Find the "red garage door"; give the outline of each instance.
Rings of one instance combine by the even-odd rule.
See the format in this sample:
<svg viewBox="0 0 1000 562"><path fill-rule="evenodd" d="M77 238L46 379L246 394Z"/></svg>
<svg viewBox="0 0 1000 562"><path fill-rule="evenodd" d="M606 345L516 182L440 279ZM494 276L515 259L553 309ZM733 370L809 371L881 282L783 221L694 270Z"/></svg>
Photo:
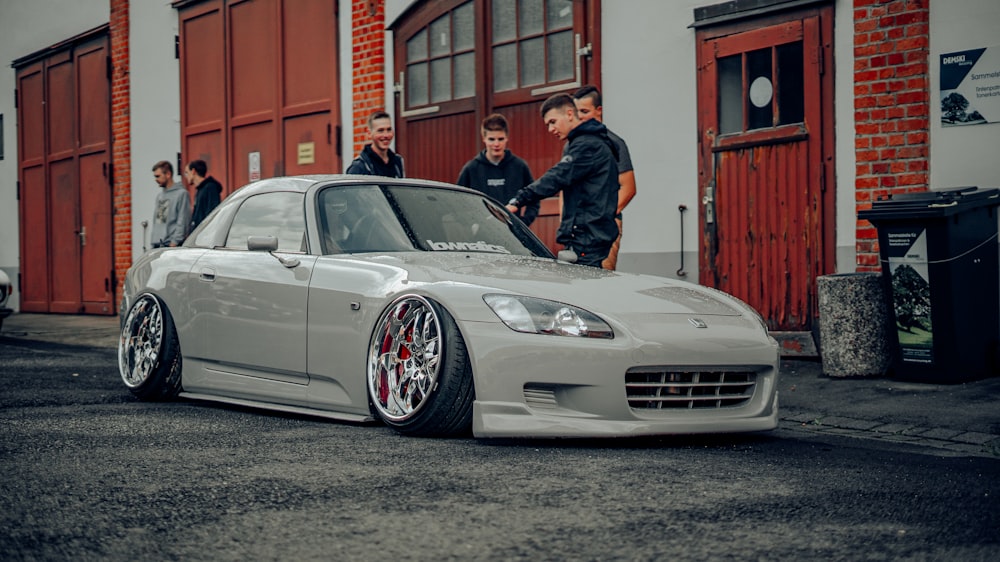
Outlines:
<svg viewBox="0 0 1000 562"><path fill-rule="evenodd" d="M109 161L110 147L110 90L107 25L13 63L17 71L19 205L21 286L21 309L26 312L115 314L115 286L112 256L112 203Z"/></svg>
<svg viewBox="0 0 1000 562"><path fill-rule="evenodd" d="M226 194L254 179L285 175L341 172L337 42L337 0L209 0L176 2L180 19L181 118L183 165L197 158L207 161L210 174L222 181Z"/></svg>

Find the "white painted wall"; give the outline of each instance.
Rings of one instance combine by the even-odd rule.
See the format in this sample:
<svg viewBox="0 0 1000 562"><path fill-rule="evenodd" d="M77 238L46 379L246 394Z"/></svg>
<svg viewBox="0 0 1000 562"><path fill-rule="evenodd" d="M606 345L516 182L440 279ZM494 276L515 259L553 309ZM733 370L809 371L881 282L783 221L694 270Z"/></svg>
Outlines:
<svg viewBox="0 0 1000 562"><path fill-rule="evenodd" d="M930 180L932 189L965 186L1000 187L1000 123L967 126L945 127L941 126L940 89L940 54L985 47L1000 51L1000 3L996 0L951 0L947 2L930 2L930 41L931 119L930 133L931 147Z"/></svg>
<svg viewBox="0 0 1000 562"><path fill-rule="evenodd" d="M854 94L854 45L853 2L848 0L837 0L835 8L834 41L835 81L834 89L835 139L835 237L836 241L835 268L838 273L855 272L857 255L856 246L855 168L856 164L855 143Z"/></svg>
<svg viewBox="0 0 1000 562"><path fill-rule="evenodd" d="M605 124L626 140L634 164L637 194L623 213L623 235L618 269L675 277L681 265L681 230L683 226L685 280L698 281L697 247L699 202L697 172L697 120L695 30L688 27L694 20L694 8L711 3L703 0L631 0L626 11L616 2L602 2L602 88ZM679 205L686 205L687 211L681 216Z"/></svg>
<svg viewBox="0 0 1000 562"><path fill-rule="evenodd" d="M151 221L155 198L160 189L153 179L152 166L160 160L169 160L175 167L175 180L183 181L183 176L177 168L177 154L180 150L180 105L179 62L175 57L174 39L178 32L178 15L167 0L153 2L132 0L130 4L130 79L132 226L132 250L133 260L141 255L144 243L142 221Z"/></svg>
<svg viewBox="0 0 1000 562"><path fill-rule="evenodd" d="M0 112L3 116L3 158L0 162L0 268L7 272L15 284L15 292L8 305L19 310L19 293L16 288L19 265L19 229L16 184L18 179L17 124L14 96L16 85L16 70L10 66L14 60L41 50L109 22L110 5L108 0L0 0Z"/></svg>

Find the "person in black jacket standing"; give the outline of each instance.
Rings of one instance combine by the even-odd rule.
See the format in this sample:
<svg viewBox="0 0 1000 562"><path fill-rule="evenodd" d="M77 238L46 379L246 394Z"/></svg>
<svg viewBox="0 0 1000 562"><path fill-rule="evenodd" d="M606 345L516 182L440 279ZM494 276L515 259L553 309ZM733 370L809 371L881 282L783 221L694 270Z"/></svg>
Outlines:
<svg viewBox="0 0 1000 562"><path fill-rule="evenodd" d="M207 175L208 168L205 161L200 159L189 162L184 172L188 184L196 188L194 207L192 212L189 232L193 231L215 208L221 201L222 185L213 177Z"/></svg>
<svg viewBox="0 0 1000 562"><path fill-rule="evenodd" d="M368 137L371 142L365 145L358 157L353 160L345 173L349 174L372 175L400 178L405 177L402 157L392 151L390 147L394 137L391 115L381 110L371 114L368 119Z"/></svg>
<svg viewBox="0 0 1000 562"><path fill-rule="evenodd" d="M527 163L508 149L509 132L508 123L505 117L498 113L493 113L482 120L481 133L485 148L477 156L463 166L456 184L475 189L501 202L508 201L523 187L531 183L534 179ZM525 224L530 225L538 215L539 203L535 202L525 206L522 213L518 213Z"/></svg>
<svg viewBox="0 0 1000 562"><path fill-rule="evenodd" d="M600 268L619 232L615 219L619 187L618 170L614 146L607 133L607 128L597 120L580 121L573 98L567 94L556 94L545 101L541 108L542 119L550 133L567 142L561 159L540 178L522 189L508 202L507 209L515 213L520 207L563 192L563 213L555 241L576 253L578 264Z"/></svg>

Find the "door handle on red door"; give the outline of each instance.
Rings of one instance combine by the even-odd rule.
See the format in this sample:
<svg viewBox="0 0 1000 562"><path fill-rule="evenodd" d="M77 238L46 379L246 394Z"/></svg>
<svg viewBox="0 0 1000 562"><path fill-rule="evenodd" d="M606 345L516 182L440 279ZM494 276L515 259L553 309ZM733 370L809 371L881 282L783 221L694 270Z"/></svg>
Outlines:
<svg viewBox="0 0 1000 562"><path fill-rule="evenodd" d="M201 269L200 275L200 279L204 281L214 281L216 274L214 268L205 267Z"/></svg>
<svg viewBox="0 0 1000 562"><path fill-rule="evenodd" d="M706 224L710 224L714 222L714 185L711 184L705 187L705 193L702 199L702 203L705 207L705 220Z"/></svg>

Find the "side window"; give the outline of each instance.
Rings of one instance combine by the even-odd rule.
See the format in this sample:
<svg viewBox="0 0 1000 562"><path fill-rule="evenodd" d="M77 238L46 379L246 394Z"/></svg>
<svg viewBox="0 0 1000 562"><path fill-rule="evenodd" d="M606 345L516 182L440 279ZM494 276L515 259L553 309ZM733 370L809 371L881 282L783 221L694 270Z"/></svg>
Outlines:
<svg viewBox="0 0 1000 562"><path fill-rule="evenodd" d="M788 43L721 57L717 60L718 76L718 121L720 134L730 134L783 126L802 122L804 113L803 56L802 41Z"/></svg>
<svg viewBox="0 0 1000 562"><path fill-rule="evenodd" d="M247 250L247 237L252 236L275 236L278 240L278 249L282 251L299 252L304 250L305 229L304 216L304 195L300 193L286 192L274 192L252 196L242 203L233 220L226 242L226 248Z"/></svg>
<svg viewBox="0 0 1000 562"><path fill-rule="evenodd" d="M492 30L493 90L498 92L576 79L574 64L576 56L574 41L574 8L572 0L493 0L492 5Z"/></svg>
<svg viewBox="0 0 1000 562"><path fill-rule="evenodd" d="M409 107L420 106L472 97L475 93L476 78L475 73L474 38L474 3L470 1L439 17L410 37L406 42L406 95Z"/></svg>

